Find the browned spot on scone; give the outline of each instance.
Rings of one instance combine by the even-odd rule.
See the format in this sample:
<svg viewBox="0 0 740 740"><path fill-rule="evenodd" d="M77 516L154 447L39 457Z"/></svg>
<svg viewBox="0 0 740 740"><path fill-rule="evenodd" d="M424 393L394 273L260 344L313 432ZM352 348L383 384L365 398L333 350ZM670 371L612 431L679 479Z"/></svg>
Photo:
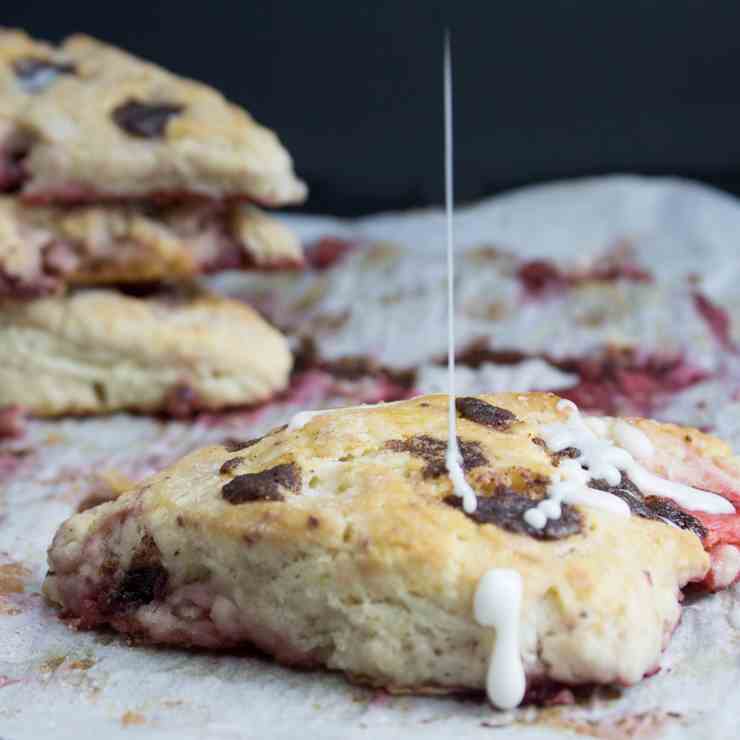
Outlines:
<svg viewBox="0 0 740 740"><path fill-rule="evenodd" d="M461 397L456 399L455 403L457 412L464 418L476 423L493 428L499 431L507 430L511 425L517 421L517 417L510 411L486 402L474 397Z"/></svg>
<svg viewBox="0 0 740 740"><path fill-rule="evenodd" d="M14 72L24 90L29 93L36 93L41 91L56 80L59 75L76 73L75 65L68 63L57 63L37 57L25 57L16 60L13 65Z"/></svg>
<svg viewBox="0 0 740 740"><path fill-rule="evenodd" d="M423 478L433 478L446 474L447 470L445 459L447 447L447 442L427 435L419 435L403 440L390 440L386 442L386 448L397 452L405 452L422 459L427 463L422 470ZM465 471L484 465L488 462L482 451L479 442L464 442L458 436L458 444L463 459L462 466Z"/></svg>
<svg viewBox="0 0 740 740"><path fill-rule="evenodd" d="M79 513L86 511L104 503L114 500L118 495L109 491L96 490L86 496L78 505L76 511Z"/></svg>
<svg viewBox="0 0 740 740"><path fill-rule="evenodd" d="M501 487L496 490L492 496L478 497L476 511L467 514L462 507L462 499L457 496L449 496L444 499L444 503L459 509L468 517L481 524L492 524L513 533L527 535L537 539L548 540L561 539L581 532L583 523L582 516L577 509L567 504L562 505L561 516L556 519L549 519L543 529L537 529L530 526L523 517L526 512L537 505L537 501L515 491Z"/></svg>
<svg viewBox="0 0 740 740"><path fill-rule="evenodd" d="M510 489L534 499L542 498L545 494L549 479L541 474L523 466L511 466L503 469L497 469L489 467L473 472L475 490L485 495L492 494L499 488Z"/></svg>
<svg viewBox="0 0 740 740"><path fill-rule="evenodd" d="M307 525L309 529L317 529L320 525L320 520L316 516L310 515L307 520Z"/></svg>
<svg viewBox="0 0 740 740"><path fill-rule="evenodd" d="M243 462L245 458L241 457L235 457L227 460L220 466L219 473L225 475L232 474L237 467Z"/></svg>
<svg viewBox="0 0 740 740"><path fill-rule="evenodd" d="M683 510L671 500L656 496L645 496L626 474L622 473L621 482L615 486L610 486L604 479L592 480L589 485L594 488L612 494L625 501L633 514L647 519L659 521L667 521L680 528L692 531L702 540L706 535L707 531L703 524L696 518Z"/></svg>
<svg viewBox="0 0 740 740"><path fill-rule="evenodd" d="M301 484L301 473L299 467L293 463L285 463L257 473L250 473L237 476L231 481L222 487L222 496L227 502L233 504L240 504L257 501L283 501L285 497L281 491L283 489L296 492L300 490Z"/></svg>
<svg viewBox="0 0 740 740"><path fill-rule="evenodd" d="M114 109L111 114L114 121L120 128L130 135L140 138L163 138L169 119L185 110L183 105L174 103L148 103L130 99Z"/></svg>

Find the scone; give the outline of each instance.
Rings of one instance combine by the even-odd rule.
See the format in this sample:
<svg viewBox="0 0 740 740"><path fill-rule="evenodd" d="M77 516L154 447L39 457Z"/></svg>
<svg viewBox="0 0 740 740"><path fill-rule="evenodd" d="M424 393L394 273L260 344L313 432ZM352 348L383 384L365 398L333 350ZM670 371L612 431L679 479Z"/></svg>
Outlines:
<svg viewBox="0 0 740 740"><path fill-rule="evenodd" d="M136 205L81 206L72 208L28 207L12 196L0 196L0 298L27 299L60 292L66 285L149 282L183 280L204 273L225 269L271 269L299 267L304 263L301 245L296 235L281 223L249 203L231 204L206 203L159 207Z"/></svg>
<svg viewBox="0 0 740 740"><path fill-rule="evenodd" d="M566 462L575 463L579 450L549 448L542 436L568 417L555 395L532 393L458 398L458 433L466 477L478 495L477 509L468 515L455 495L446 470L447 396L425 396L392 404L299 414L289 425L248 443L199 450L111 502L73 516L61 526L50 548L45 592L71 624L83 630L107 624L139 641L229 649L250 642L288 665L325 666L345 673L353 679L396 691L445 692L484 688L488 661L499 639L495 630L476 620L473 601L482 578L496 568L518 571L523 585L516 650L530 688L542 683L634 683L654 668L680 616L681 587L707 578L711 564L701 540L711 540L717 521L732 522L740 477L724 443L697 431L643 420L599 420L595 436L614 426L624 438L635 436L655 449L642 463L655 475L718 491L723 495L704 494L720 514L689 513L669 499L640 489L625 477L617 483L591 481L600 506L563 503L560 516L541 527L526 513L538 507Z"/></svg>
<svg viewBox="0 0 740 740"><path fill-rule="evenodd" d="M255 122L245 111L225 100L218 92L203 84L182 78L106 44L82 35L69 36L58 48L34 41L20 30L0 30L0 181L9 186L20 185L22 197L37 202L89 202L104 199L198 196L247 199L270 206L299 202L305 198L306 186L294 175L292 160L273 132Z"/></svg>
<svg viewBox="0 0 740 740"><path fill-rule="evenodd" d="M137 298L106 290L86 290L65 296L3 305L0 317L0 407L20 406L39 416L104 413L121 410L162 411L177 415L263 401L286 387L293 360L286 339L250 308L236 301L208 296Z"/></svg>

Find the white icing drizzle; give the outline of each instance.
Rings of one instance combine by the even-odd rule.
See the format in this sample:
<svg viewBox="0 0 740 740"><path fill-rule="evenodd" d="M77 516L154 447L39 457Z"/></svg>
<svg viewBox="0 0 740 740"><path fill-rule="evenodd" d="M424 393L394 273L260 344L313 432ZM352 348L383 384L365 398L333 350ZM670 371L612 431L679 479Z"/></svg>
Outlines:
<svg viewBox="0 0 740 740"><path fill-rule="evenodd" d="M634 457L638 459L646 459L653 455L655 451L653 444L644 432L637 427L621 419L613 420L611 427L611 434L615 442L625 449Z"/></svg>
<svg viewBox="0 0 740 740"><path fill-rule="evenodd" d="M530 526L540 529L546 526L547 520L560 518L562 502L604 509L626 516L630 514L628 505L616 496L589 487L589 481L602 479L612 486L618 485L624 472L643 492L669 498L688 510L716 513L731 513L735 511L731 503L721 496L662 478L647 470L634 459L650 457L654 452L653 445L642 431L625 421L582 417L576 405L570 401L560 400L557 409L568 413L568 421L547 426L539 434L551 451L558 452L572 446L580 451L578 458L561 460L549 489L547 498L525 513L525 520Z"/></svg>
<svg viewBox="0 0 740 740"><path fill-rule="evenodd" d="M447 233L447 280L448 338L448 440L446 455L446 465L455 495L462 498L464 511L472 513L477 509L477 498L474 490L466 481L462 467L462 458L457 440L455 396L455 349L454 326L454 280L453 187L452 103L451 65L449 40L446 35L444 53L444 76L445 168L446 219Z"/></svg>
<svg viewBox="0 0 740 740"><path fill-rule="evenodd" d="M497 708L510 709L519 705L523 698L526 686L526 680L519 649L519 626L523 587L521 575L515 570L505 569L491 569L484 574L478 584L474 599L474 616L480 626L489 626L495 629L495 641L487 672L486 686L489 699Z"/></svg>

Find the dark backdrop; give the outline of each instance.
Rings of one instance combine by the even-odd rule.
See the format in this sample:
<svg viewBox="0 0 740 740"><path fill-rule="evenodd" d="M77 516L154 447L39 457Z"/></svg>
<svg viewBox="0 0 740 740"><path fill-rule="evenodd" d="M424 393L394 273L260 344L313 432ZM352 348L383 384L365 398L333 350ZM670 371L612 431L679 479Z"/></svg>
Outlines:
<svg viewBox="0 0 740 740"><path fill-rule="evenodd" d="M455 65L457 180L458 200L468 200L520 184L573 175L620 171L690 175L740 192L740 3L736 1L523 0L460 2L338 0L334 2L230 2L175 0L155 2L47 2L3 2L0 22L55 40L76 29L100 36L184 74L209 82L249 109L260 120L278 130L313 190L307 209L347 215L442 201L441 40L443 26L452 28Z"/></svg>

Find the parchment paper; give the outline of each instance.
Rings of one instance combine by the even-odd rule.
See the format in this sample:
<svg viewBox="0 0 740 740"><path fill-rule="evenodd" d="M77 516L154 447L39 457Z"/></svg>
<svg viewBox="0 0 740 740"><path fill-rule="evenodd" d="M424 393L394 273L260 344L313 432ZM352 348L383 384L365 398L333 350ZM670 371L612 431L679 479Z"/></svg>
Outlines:
<svg viewBox="0 0 740 740"><path fill-rule="evenodd" d="M681 624L655 675L633 688L585 692L574 706L497 712L483 700L391 696L347 684L340 675L284 669L261 657L132 647L114 633L72 633L38 595L45 570L45 551L56 528L89 493L115 484L123 476L137 481L195 447L232 436L249 438L287 420L296 410L372 400L376 388L372 379L342 381L313 371L284 398L266 407L179 423L122 415L98 419L33 422L23 439L0 443L0 738L112 737L192 738L527 738L596 737L737 738L740 712L740 589L688 599ZM490 364L460 371L459 391L568 388L577 378L552 363L559 358L590 355L610 343L630 346L647 355L670 354L703 371L704 379L656 404L657 416L718 430L740 450L740 376L735 345L740 339L740 203L726 195L685 181L622 176L570 182L524 190L458 210L458 348L484 336L496 347L528 354L523 364ZM394 368L416 367L418 391L444 389L445 376L433 360L445 351L444 223L441 211L387 214L351 222L301 216L288 219L307 241L326 235L349 237L358 247L333 269L289 276L224 275L210 281L213 288L254 303L288 333L314 337L324 359L363 354ZM652 281L625 279L599 285L577 284L543 299L524 295L518 273L523 261L545 257L575 275L616 257L652 273ZM723 340L696 307L696 291L728 311L732 320Z"/></svg>

